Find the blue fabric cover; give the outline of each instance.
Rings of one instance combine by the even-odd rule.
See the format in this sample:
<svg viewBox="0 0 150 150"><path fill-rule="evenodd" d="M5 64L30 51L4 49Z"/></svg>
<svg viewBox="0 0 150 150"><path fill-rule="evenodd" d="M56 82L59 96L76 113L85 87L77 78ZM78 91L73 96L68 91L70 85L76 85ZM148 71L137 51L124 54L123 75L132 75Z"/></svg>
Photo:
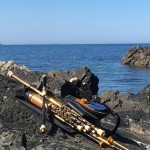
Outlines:
<svg viewBox="0 0 150 150"><path fill-rule="evenodd" d="M107 109L103 104L101 104L93 102L93 103L88 104L88 106L96 111L103 111Z"/></svg>

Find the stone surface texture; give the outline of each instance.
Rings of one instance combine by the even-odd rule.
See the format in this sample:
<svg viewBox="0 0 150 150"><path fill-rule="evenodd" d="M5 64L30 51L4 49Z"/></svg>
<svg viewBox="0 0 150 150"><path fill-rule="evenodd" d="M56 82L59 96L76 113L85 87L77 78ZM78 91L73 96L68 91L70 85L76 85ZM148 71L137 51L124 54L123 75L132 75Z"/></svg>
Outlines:
<svg viewBox="0 0 150 150"><path fill-rule="evenodd" d="M20 84L16 81L6 76L8 71L8 70L12 70L17 76L36 87L40 83L40 79L43 74L42 72L34 72L30 70L25 66L16 64L15 62L10 61L8 62L0 62L0 149L5 150L13 150L11 149L20 150L63 150L86 150L101 149L98 144L89 139L81 134L77 134L73 135L66 133L56 126L48 122L46 124L47 129L45 134L42 134L38 131L41 124L41 117L25 106L18 102L15 98L14 88L18 87ZM150 84L142 90L136 94L131 93L121 94L117 91L108 91L104 93L99 96L100 101L107 105L120 115L121 121L120 127L114 137L115 140L124 145L128 148L134 150L146 149L150 149ZM98 89L98 78L86 67L82 67L74 70L62 72L56 70L48 73L46 73L48 78L47 83L48 90L52 91L57 98L63 100L63 98L69 94L80 98L83 97L88 98L89 102L93 96L97 95ZM113 121L111 117L107 116L105 119L101 120L102 124L109 127L113 125ZM111 148L103 148L108 150Z"/></svg>
<svg viewBox="0 0 150 150"><path fill-rule="evenodd" d="M122 64L127 65L138 67L150 68L150 47L144 46L146 47L136 46L134 47L129 50L128 51L122 59L121 62Z"/></svg>

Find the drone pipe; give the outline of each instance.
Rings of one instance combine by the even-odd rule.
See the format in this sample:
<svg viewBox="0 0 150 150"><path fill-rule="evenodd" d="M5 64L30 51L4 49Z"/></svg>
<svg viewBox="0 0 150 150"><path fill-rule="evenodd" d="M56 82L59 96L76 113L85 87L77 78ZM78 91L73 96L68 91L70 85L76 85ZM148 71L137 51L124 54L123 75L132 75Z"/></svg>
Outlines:
<svg viewBox="0 0 150 150"><path fill-rule="evenodd" d="M22 80L16 76L14 74L12 71L9 71L8 74L9 77L12 77L21 83L35 92L40 95L43 96L43 93L29 84ZM62 107L62 105L57 102L53 99L47 96L44 97L50 102L60 107Z"/></svg>

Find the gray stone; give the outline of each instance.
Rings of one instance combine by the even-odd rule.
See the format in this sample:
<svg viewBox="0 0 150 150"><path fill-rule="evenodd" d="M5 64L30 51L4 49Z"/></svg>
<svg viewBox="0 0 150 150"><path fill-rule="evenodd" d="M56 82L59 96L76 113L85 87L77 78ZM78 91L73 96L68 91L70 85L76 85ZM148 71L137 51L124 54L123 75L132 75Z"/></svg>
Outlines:
<svg viewBox="0 0 150 150"><path fill-rule="evenodd" d="M122 64L127 65L138 67L143 67L150 68L150 47L146 47L136 46L134 47L129 50L128 51L122 59L121 62Z"/></svg>

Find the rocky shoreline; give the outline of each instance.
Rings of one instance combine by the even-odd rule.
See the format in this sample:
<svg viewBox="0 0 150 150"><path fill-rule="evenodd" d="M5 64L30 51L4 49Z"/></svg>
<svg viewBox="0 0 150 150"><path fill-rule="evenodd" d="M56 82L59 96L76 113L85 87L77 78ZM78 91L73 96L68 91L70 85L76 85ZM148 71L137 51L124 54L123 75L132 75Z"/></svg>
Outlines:
<svg viewBox="0 0 150 150"><path fill-rule="evenodd" d="M46 134L42 134L38 131L41 124L41 120L40 116L36 114L31 110L24 106L22 104L15 100L15 94L13 89L19 85L17 82L11 79L6 76L8 70L12 70L16 75L29 83L33 85L38 85L43 74L42 72L33 72L23 65L19 65L11 61L6 62L0 62L0 130L0 149L8 149L23 150L27 149L38 150L43 150L47 149L52 150L57 150L61 149L66 150L87 150L100 149L97 143L94 142L80 134L72 135L64 133L62 130L51 124L47 122L47 130ZM103 102L111 108L120 115L121 119L121 123L119 128L117 132L114 136L116 140L132 150L150 149L150 84L146 87L137 94L130 93L120 94L119 91L108 91L104 93L99 96L97 95L98 89L98 78L91 72L89 68L85 67L81 67L74 70L62 72L55 70L47 73L48 79L48 90L52 91L57 97L60 100L68 95L72 95L78 97L84 97L90 100L95 98L101 102ZM104 124L107 126L112 125L111 119L109 117L102 120L102 124ZM104 149L108 150L111 148L106 148Z"/></svg>
<svg viewBox="0 0 150 150"><path fill-rule="evenodd" d="M122 64L127 65L138 67L150 68L150 47L146 46L144 47L142 47L138 45L139 46L136 46L132 48L129 50L128 51L122 59L121 62Z"/></svg>

